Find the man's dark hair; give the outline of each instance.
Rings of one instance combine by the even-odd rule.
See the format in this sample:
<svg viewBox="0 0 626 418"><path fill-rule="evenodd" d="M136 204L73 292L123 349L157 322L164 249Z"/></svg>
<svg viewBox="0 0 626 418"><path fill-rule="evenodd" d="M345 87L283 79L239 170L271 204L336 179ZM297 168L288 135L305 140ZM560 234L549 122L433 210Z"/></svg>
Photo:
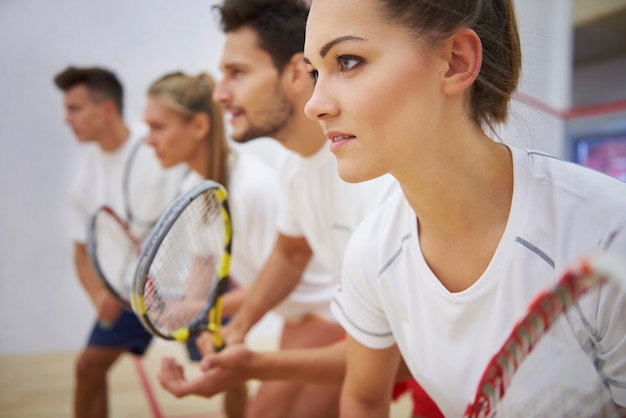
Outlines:
<svg viewBox="0 0 626 418"><path fill-rule="evenodd" d="M226 33L237 30L244 26L248 26L255 30L258 36L259 42L258 46L270 55L275 66L281 72L294 54L303 52L304 48L305 31L308 8L303 1L297 0L224 0L222 4L212 7L220 12L220 23L222 30Z"/></svg>
<svg viewBox="0 0 626 418"><path fill-rule="evenodd" d="M94 100L100 100L107 99L113 101L119 112L122 116L123 108L123 87L116 75L107 69L95 67L89 68L81 68L70 66L56 75L54 79L56 86L65 92L78 85L85 85Z"/></svg>

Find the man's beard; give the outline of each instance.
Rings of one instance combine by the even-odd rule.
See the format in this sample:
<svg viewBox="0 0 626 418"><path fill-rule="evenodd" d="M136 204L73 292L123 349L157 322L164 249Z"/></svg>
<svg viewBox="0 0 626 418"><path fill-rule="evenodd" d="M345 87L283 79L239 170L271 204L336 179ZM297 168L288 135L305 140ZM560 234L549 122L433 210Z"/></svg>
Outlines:
<svg viewBox="0 0 626 418"><path fill-rule="evenodd" d="M275 137L276 133L286 126L293 113L293 106L282 93L277 93L271 104L271 107L267 109L260 115L265 122L261 125L255 125L250 123L245 131L238 135L233 135L233 139L239 143L244 143L257 138L266 137Z"/></svg>

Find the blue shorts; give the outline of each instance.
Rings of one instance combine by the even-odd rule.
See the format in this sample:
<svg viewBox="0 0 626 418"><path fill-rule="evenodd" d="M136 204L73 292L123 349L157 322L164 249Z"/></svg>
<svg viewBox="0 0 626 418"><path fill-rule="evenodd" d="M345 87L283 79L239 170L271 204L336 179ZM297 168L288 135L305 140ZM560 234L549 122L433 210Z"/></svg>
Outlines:
<svg viewBox="0 0 626 418"><path fill-rule="evenodd" d="M146 351L153 337L144 327L135 314L124 309L119 319L115 323L112 328L103 328L97 320L95 324L88 341L88 346L116 348L124 348L125 350L137 355L143 355ZM195 344L197 337L193 336L185 342L190 360L195 361L199 361L202 357ZM224 325L230 318L224 318L222 322Z"/></svg>
<svg viewBox="0 0 626 418"><path fill-rule="evenodd" d="M97 320L95 324L88 341L88 346L116 348L123 348L134 354L143 355L148 347L153 337L144 327L135 314L126 310L122 310L122 313L118 319L111 328L103 328Z"/></svg>

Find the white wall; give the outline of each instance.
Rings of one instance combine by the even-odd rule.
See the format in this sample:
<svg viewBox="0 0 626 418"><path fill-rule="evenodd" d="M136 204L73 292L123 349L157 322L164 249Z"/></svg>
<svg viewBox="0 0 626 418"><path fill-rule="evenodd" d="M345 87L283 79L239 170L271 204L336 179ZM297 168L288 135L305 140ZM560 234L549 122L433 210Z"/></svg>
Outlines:
<svg viewBox="0 0 626 418"><path fill-rule="evenodd" d="M82 346L94 315L75 277L71 261L71 245L67 235L68 189L80 152L69 129L63 123L62 96L53 85L52 76L68 65L104 65L117 72L127 88L126 115L129 121L141 120L145 89L150 81L166 72L178 69L193 72L207 69L215 74L223 39L207 0L107 0L0 0L0 181L0 335L0 354L76 349ZM521 0L517 2L524 49L524 73L521 89L558 108L568 108L570 103L569 36L570 0ZM515 104L512 124L501 132L505 141L529 143L557 154L561 153L562 122L523 105Z"/></svg>
<svg viewBox="0 0 626 418"><path fill-rule="evenodd" d="M607 60L586 65L576 69L573 75L573 105L576 107L586 106L612 102L626 99L626 55L620 55Z"/></svg>
<svg viewBox="0 0 626 418"><path fill-rule="evenodd" d="M570 0L517 0L516 9L521 39L523 67L519 88L519 92L552 109L559 110L569 109L571 105L572 51L572 39L571 20L572 6ZM505 143L512 143L544 151L559 156L564 156L565 120L553 116L522 100L513 99L509 123L498 132Z"/></svg>
<svg viewBox="0 0 626 418"><path fill-rule="evenodd" d="M591 133L596 134L622 132L626 130L626 110L601 114L590 117L567 119L544 112L541 108L546 107L557 113L588 106L595 106L626 100L626 55L617 56L606 60L572 68L574 41L570 22L573 4L568 0L556 0L550 3L539 0L516 1L523 46L524 65L520 92L537 102L530 106L522 100L514 100L511 123L503 130L516 142L552 153L563 158L570 158L567 141L569 137Z"/></svg>
<svg viewBox="0 0 626 418"><path fill-rule="evenodd" d="M605 61L589 64L576 69L573 76L573 107L593 106L626 100L626 55L621 55ZM621 133L626 132L626 109L622 105L621 110L605 114L599 114L588 117L569 120L567 124L567 134L572 137Z"/></svg>
<svg viewBox="0 0 626 418"><path fill-rule="evenodd" d="M168 71L179 70L195 73L206 69L218 77L217 63L224 38L209 7L214 3L206 0L107 0L0 0L0 174L0 330L0 354L72 349L82 346L93 318L93 311L75 276L71 259L71 245L67 231L67 215L69 211L68 189L82 148L75 143L71 132L63 122L62 94L55 87L52 80L55 74L70 64L80 66L99 65L108 67L118 74L126 88L125 114L129 122L141 121L146 87L151 81Z"/></svg>

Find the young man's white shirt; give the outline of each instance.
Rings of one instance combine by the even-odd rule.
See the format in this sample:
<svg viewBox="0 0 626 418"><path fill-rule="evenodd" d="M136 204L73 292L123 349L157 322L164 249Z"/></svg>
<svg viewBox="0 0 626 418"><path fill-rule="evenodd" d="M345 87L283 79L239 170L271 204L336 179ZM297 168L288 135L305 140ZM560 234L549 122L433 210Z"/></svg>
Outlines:
<svg viewBox="0 0 626 418"><path fill-rule="evenodd" d="M427 265L420 250L416 215L400 192L365 220L354 234L350 242L338 292L330 309L350 335L369 348L381 349L397 344L412 374L437 404L445 416L461 416L473 396L486 364L501 345L536 293L553 284L569 262L598 249L609 249L626 255L626 183L540 153L511 147L514 165L514 192L508 222L500 243L489 265L477 282L462 292L450 293L438 280ZM523 394L521 401L532 394L550 390L550 374L564 372L570 389L586 391L586 386L596 382L599 377L580 345L588 346L591 337L578 314L569 314L570 321L561 321L531 354L520 374L516 390ZM609 332L616 320L624 321L626 317L624 293L606 291L587 296L579 302L587 320L600 339L608 328L599 356L615 400L626 406L626 334ZM606 312L611 303L620 307L614 312Z"/></svg>
<svg viewBox="0 0 626 418"><path fill-rule="evenodd" d="M347 243L354 229L364 218L371 211L382 203L397 184L394 178L388 175L372 180L360 183L347 183L338 176L336 159L326 144L320 150L310 157L302 157L294 153L289 153L284 159L279 169L281 185L281 203L279 209L278 229L284 236L305 237L315 257L332 276L334 280L338 280Z"/></svg>

